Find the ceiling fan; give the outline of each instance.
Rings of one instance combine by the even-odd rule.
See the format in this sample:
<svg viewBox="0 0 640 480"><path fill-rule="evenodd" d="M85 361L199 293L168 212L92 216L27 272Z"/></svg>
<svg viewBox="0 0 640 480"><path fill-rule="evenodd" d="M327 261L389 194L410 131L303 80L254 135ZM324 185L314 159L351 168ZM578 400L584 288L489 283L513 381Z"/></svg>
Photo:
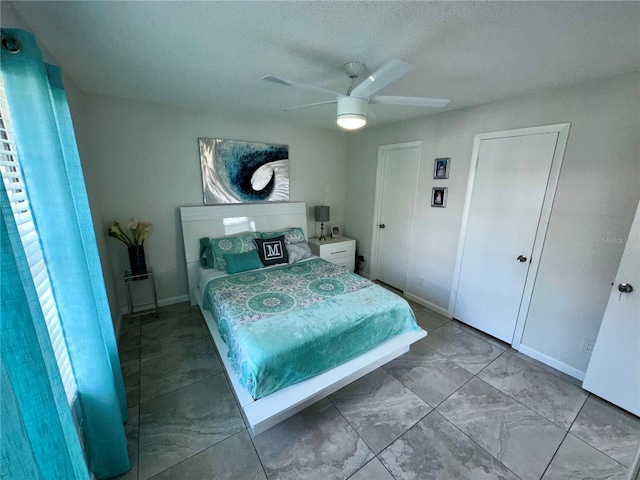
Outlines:
<svg viewBox="0 0 640 480"><path fill-rule="evenodd" d="M272 75L266 75L261 79L270 82L304 90L334 96L332 100L291 107L284 110L291 110L333 103L337 103L337 124L343 128L353 130L363 127L367 120L367 105L372 104L380 104L442 108L451 101L446 99L398 96L373 96L376 92L404 76L416 67L412 64L393 58L356 86L356 80L366 71L366 66L359 62L348 62L343 67L344 71L351 80L351 85L345 95L323 88L296 82Z"/></svg>

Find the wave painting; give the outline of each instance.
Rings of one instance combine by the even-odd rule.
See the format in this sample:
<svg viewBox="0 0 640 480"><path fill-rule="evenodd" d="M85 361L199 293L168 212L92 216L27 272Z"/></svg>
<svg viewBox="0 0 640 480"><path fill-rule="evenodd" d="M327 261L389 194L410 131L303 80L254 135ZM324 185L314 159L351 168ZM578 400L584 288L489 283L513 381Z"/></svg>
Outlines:
<svg viewBox="0 0 640 480"><path fill-rule="evenodd" d="M289 200L289 166L288 145L281 145L239 141L209 138L199 138L200 159L202 171L204 204L243 203Z"/></svg>

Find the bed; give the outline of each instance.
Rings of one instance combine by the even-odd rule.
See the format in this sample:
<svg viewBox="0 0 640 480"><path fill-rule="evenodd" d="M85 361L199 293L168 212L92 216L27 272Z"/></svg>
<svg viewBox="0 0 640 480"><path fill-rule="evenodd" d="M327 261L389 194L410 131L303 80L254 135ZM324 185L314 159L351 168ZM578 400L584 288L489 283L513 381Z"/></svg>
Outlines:
<svg viewBox="0 0 640 480"><path fill-rule="evenodd" d="M307 238L307 208L303 202L183 207L180 210L191 303L200 307L244 416L253 434L258 434L409 350L410 345L427 335L417 325L410 309L403 299L356 275L316 257L306 259L292 265L282 265L231 275L215 270L204 272L200 265L200 237L222 237L248 231L270 232L299 225ZM265 299L264 305L278 304L281 311L273 312L254 306L256 299ZM325 294L333 285L339 286L339 295ZM257 367L255 358L261 358ZM270 295L279 297L272 301ZM288 300L281 304L279 298Z"/></svg>

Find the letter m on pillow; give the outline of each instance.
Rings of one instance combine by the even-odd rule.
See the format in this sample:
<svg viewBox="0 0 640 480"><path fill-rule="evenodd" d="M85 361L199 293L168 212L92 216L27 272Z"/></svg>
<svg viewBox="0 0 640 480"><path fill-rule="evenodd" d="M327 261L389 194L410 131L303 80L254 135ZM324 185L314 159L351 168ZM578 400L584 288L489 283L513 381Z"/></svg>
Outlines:
<svg viewBox="0 0 640 480"><path fill-rule="evenodd" d="M269 239L255 239L254 241L258 249L258 254L263 264L267 266L283 263L288 263L288 256L285 248L284 235L278 237Z"/></svg>
<svg viewBox="0 0 640 480"><path fill-rule="evenodd" d="M264 249L264 253L265 259L270 260L283 259L283 251L281 242L265 242L263 245Z"/></svg>

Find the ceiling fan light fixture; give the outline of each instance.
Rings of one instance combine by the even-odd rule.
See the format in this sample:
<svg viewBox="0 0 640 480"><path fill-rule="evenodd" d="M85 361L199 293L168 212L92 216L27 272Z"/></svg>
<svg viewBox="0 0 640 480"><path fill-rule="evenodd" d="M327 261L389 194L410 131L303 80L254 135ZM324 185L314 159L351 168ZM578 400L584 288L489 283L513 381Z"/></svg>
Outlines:
<svg viewBox="0 0 640 480"><path fill-rule="evenodd" d="M361 128L366 125L366 117L361 115L343 114L345 115L339 115L337 119L337 124L341 127L347 130L355 130Z"/></svg>
<svg viewBox="0 0 640 480"><path fill-rule="evenodd" d="M355 130L364 127L367 122L366 112L368 103L366 99L354 97L345 97L339 99L337 103L337 124L341 127L348 130Z"/></svg>

